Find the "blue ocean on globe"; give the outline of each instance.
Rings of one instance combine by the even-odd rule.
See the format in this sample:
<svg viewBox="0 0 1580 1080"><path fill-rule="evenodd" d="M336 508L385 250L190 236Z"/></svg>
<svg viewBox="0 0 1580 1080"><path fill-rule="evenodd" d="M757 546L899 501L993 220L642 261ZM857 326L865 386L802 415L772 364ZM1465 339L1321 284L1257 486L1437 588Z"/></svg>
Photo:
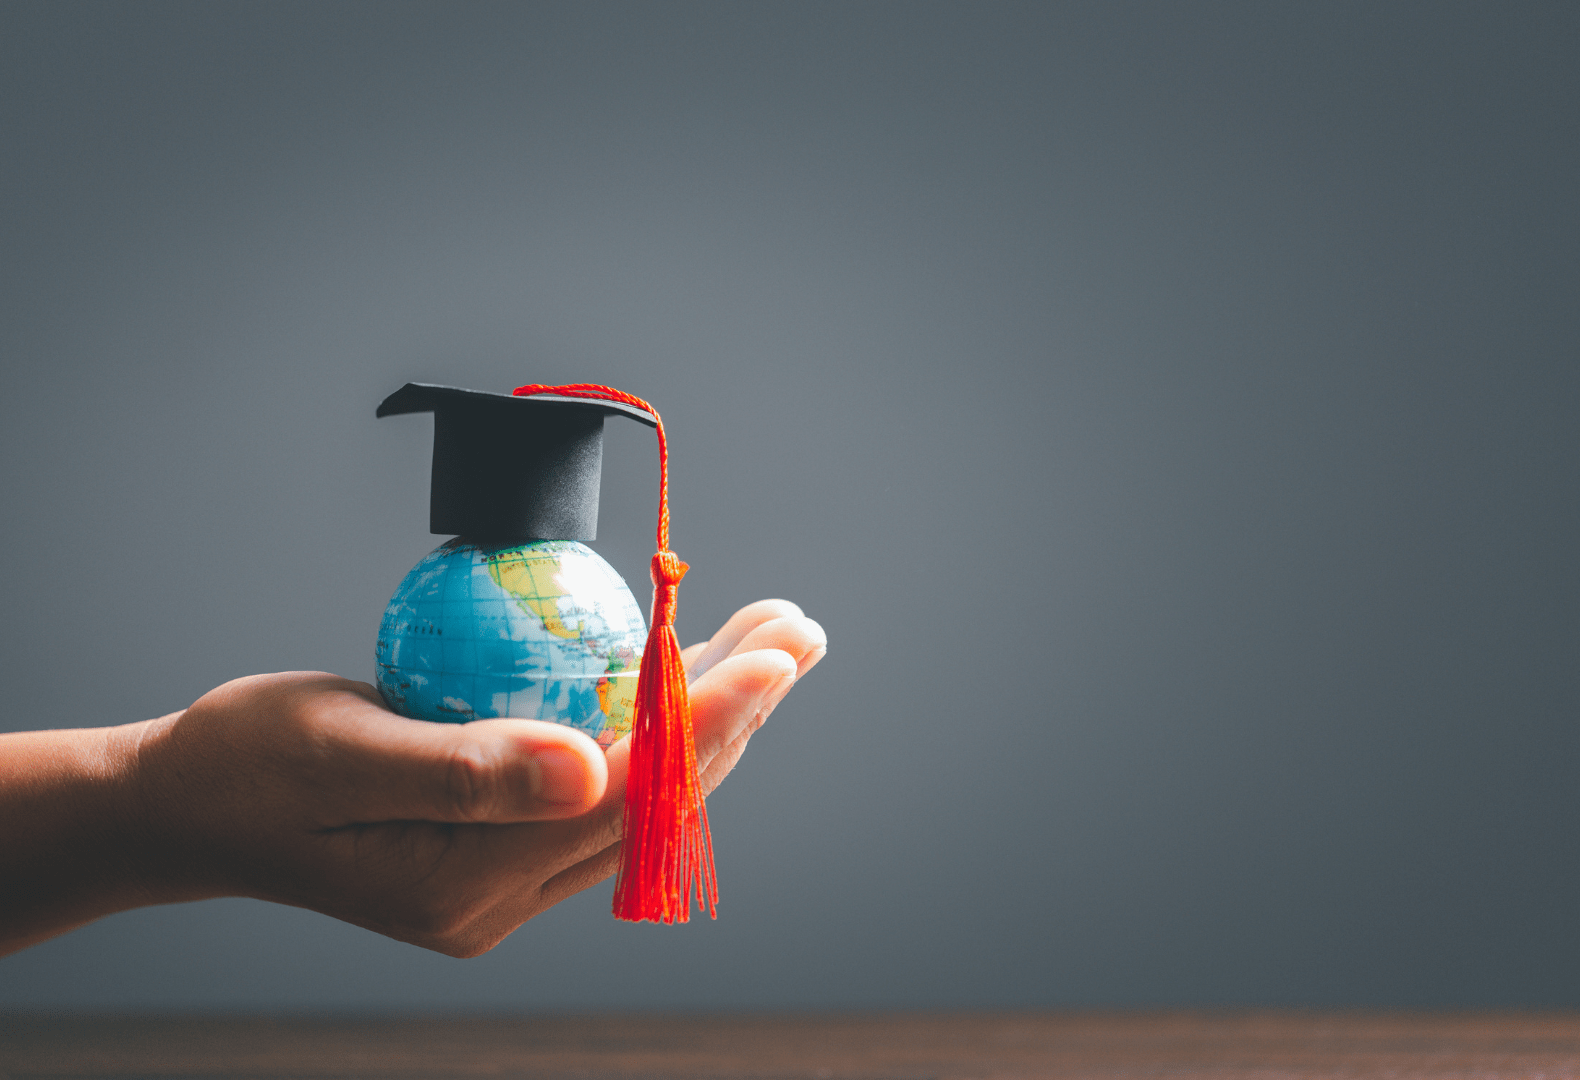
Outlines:
<svg viewBox="0 0 1580 1080"><path fill-rule="evenodd" d="M607 747L631 729L639 665L647 634L643 615L622 577L593 550L576 541L537 541L511 546L481 546L456 538L429 553L406 575L389 603L381 622L376 652L376 683L391 709L410 718L454 722L503 717L547 720L575 727Z"/></svg>

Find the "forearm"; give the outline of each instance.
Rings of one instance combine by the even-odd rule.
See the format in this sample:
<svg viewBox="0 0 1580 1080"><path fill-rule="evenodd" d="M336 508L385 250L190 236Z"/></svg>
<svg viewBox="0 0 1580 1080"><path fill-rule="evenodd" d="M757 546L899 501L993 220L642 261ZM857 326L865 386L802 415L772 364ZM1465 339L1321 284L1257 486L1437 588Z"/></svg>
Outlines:
<svg viewBox="0 0 1580 1080"><path fill-rule="evenodd" d="M136 747L150 722L113 728L68 729L0 735L0 955L12 952L113 912L157 901L138 866L146 839L141 835L135 784Z"/></svg>

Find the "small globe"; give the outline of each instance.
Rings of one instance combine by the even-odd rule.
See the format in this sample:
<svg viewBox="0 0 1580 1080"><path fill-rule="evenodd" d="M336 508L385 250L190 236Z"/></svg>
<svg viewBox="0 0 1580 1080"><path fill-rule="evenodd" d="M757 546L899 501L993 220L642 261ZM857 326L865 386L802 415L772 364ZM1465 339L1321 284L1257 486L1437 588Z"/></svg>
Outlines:
<svg viewBox="0 0 1580 1080"><path fill-rule="evenodd" d="M376 682L391 709L410 718L454 722L505 716L552 721L582 730L606 747L631 730L639 666L647 634L643 615L621 576L593 550L576 541L537 541L511 546L481 546L456 538L429 553L405 576L383 615L376 650Z"/></svg>

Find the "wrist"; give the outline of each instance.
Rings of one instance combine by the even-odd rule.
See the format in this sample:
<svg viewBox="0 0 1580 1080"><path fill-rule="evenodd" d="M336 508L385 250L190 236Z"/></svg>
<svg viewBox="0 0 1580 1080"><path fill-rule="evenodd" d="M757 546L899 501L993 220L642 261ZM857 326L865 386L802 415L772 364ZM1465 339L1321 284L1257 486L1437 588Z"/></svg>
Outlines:
<svg viewBox="0 0 1580 1080"><path fill-rule="evenodd" d="M125 727L22 732L0 736L0 819L7 823L0 844L0 955L30 945L111 913L163 900L154 878L147 873L150 837L139 807L137 748L150 721Z"/></svg>
<svg viewBox="0 0 1580 1080"><path fill-rule="evenodd" d="M164 717L100 730L103 740L103 772L97 794L99 806L111 819L97 840L107 848L104 858L115 879L123 909L199 898L184 895L174 871L175 855L165 800L161 799L152 763L180 713Z"/></svg>

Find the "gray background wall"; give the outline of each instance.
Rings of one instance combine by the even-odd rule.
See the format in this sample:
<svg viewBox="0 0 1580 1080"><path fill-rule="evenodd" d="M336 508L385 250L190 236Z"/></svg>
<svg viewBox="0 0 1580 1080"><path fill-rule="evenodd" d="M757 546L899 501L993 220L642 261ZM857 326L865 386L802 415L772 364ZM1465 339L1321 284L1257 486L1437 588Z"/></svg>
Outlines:
<svg viewBox="0 0 1580 1080"><path fill-rule="evenodd" d="M0 962L0 1005L232 1008L1200 1004L1579 1005L1580 500L1578 11L1573 4L798 4L15 4L0 5L1 723L12 729L125 722L176 709L231 676L307 666L367 678L382 603L424 550L428 421L372 419L377 400L410 378L505 390L521 381L604 380L654 398L674 428L676 547L695 567L682 592L681 637L697 640L750 598L788 595L828 626L832 655L783 707L713 803L725 898L719 922L669 930L613 924L602 888L541 917L480 961L447 960L308 913L237 900L123 914ZM629 424L610 430L601 552L640 582L654 513L651 436Z"/></svg>

